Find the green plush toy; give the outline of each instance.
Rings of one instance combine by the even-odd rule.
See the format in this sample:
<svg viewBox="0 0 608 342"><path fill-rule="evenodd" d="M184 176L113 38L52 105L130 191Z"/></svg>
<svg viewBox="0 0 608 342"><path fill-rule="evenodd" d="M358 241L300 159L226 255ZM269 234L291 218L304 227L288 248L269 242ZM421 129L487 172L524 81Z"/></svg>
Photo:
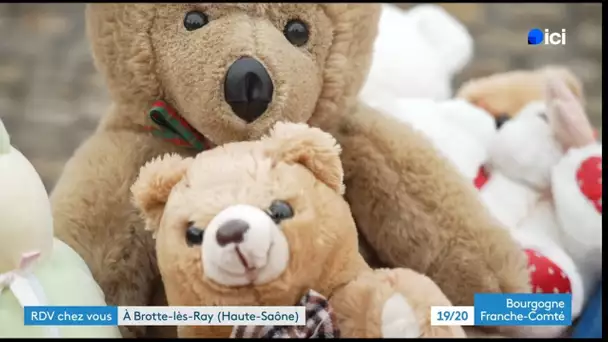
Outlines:
<svg viewBox="0 0 608 342"><path fill-rule="evenodd" d="M23 306L106 306L104 295L81 257L67 245L53 237L53 222L48 196L39 175L29 161L17 150L10 145L9 137L0 119L0 337L121 337L117 327L101 326L64 326L58 327L24 326Z"/></svg>

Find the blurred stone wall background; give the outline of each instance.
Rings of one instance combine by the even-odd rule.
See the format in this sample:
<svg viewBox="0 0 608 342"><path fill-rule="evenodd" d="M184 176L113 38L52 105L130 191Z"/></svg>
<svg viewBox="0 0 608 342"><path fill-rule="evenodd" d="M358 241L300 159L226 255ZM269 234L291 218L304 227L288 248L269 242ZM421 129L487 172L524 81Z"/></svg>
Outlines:
<svg viewBox="0 0 608 342"><path fill-rule="evenodd" d="M92 64L88 44L85 38L83 14L84 4L0 4L0 114L11 135L13 144L29 158L40 173L48 190L52 188L64 165L75 149L95 128L100 116L108 107L108 95ZM510 70L535 68L549 63L564 64L572 69L584 82L590 114L595 125L601 128L602 90L602 4L565 3L561 4L463 4L442 4L446 9L467 26L475 40L475 59L455 80L455 87L467 79ZM532 48L526 44L527 31L534 27L548 28L552 30L567 29L567 47ZM403 9L413 5L400 4Z"/></svg>

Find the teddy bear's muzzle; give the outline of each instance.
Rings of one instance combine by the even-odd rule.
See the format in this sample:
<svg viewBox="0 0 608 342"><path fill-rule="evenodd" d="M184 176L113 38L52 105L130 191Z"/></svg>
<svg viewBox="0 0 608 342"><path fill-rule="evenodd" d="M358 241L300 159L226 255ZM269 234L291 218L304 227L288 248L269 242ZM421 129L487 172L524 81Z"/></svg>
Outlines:
<svg viewBox="0 0 608 342"><path fill-rule="evenodd" d="M274 90L273 83L265 67L257 60L251 57L242 57L234 62L229 68L225 76L224 85L225 100L230 106L233 112L240 118L249 123L253 122L263 114L272 100Z"/></svg>
<svg viewBox="0 0 608 342"><path fill-rule="evenodd" d="M260 209L249 205L234 205L225 209L213 218L206 229L202 246L203 266L205 276L220 284L228 286L240 286L250 284L262 284L273 280L281 274L287 266L289 255L289 250L287 240L278 226L267 213Z"/></svg>

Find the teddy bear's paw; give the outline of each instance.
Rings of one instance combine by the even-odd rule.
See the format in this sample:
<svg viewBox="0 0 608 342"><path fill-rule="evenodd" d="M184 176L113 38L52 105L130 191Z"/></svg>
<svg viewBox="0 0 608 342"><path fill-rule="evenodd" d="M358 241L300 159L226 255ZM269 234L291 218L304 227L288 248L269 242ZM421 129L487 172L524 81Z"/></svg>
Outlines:
<svg viewBox="0 0 608 342"><path fill-rule="evenodd" d="M421 332L419 323L414 311L404 296L398 293L396 293L388 298L383 307L381 319L381 333L383 338L417 338L421 336Z"/></svg>

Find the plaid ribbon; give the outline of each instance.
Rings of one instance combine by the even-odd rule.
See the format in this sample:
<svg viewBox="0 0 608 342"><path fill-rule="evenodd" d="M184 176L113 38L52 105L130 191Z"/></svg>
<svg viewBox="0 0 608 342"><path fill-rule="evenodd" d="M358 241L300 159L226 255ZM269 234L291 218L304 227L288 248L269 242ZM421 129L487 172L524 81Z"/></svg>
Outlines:
<svg viewBox="0 0 608 342"><path fill-rule="evenodd" d="M155 136L166 140L176 145L194 149L199 152L206 150L211 148L211 143L201 134L195 129L169 105L163 101L159 100L154 102L148 114L150 118L156 125L144 127Z"/></svg>
<svg viewBox="0 0 608 342"><path fill-rule="evenodd" d="M298 305L305 306L307 319L304 326L235 326L232 331L231 338L303 338L340 338L340 333L339 329L336 325L336 320L335 315L328 301L325 297L313 290L309 290L305 296L303 296Z"/></svg>

